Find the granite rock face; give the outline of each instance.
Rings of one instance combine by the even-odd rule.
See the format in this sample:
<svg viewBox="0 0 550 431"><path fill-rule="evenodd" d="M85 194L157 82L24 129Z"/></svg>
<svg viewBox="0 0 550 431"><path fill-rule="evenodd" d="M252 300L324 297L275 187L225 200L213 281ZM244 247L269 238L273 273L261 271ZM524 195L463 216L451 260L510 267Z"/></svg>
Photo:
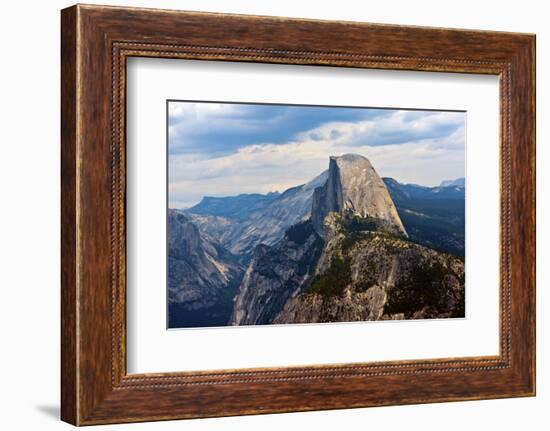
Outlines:
<svg viewBox="0 0 550 431"><path fill-rule="evenodd" d="M236 257L212 240L201 236L199 230L184 213L174 210L168 210L168 300L170 309L175 313L169 313L171 321L177 314L180 322L195 322L197 316L199 321L214 321L218 324L226 324L232 309L232 300L244 271Z"/></svg>
<svg viewBox="0 0 550 431"><path fill-rule="evenodd" d="M266 195L243 195L227 198L209 198L185 212L169 210L169 287L170 315L183 316L183 320L173 322L175 327L333 322L464 317L464 260L458 256L433 249L438 238L446 239L441 244L449 248L461 239L448 227L456 224L458 233L461 220L449 219L450 201L463 202L464 190L457 186L432 188L402 184L390 179L382 180L368 160L360 155L348 154L329 159L329 169L308 183L277 193ZM439 231L431 238L432 226L439 226L448 233L446 238ZM412 232L402 224L402 216L406 217ZM392 196L402 205L401 217ZM442 203L432 206L432 199ZM460 214L460 206L456 205L456 214ZM430 225L421 224L425 220L430 220Z"/></svg>
<svg viewBox="0 0 550 431"><path fill-rule="evenodd" d="M464 262L457 257L429 249L400 237L374 232L349 233L345 232L335 237L330 250L324 251L329 257L324 263L317 266L315 277L304 286L303 293L290 299L273 323L340 322L434 318L464 317Z"/></svg>
<svg viewBox="0 0 550 431"><path fill-rule="evenodd" d="M460 317L464 316L464 264L460 258L433 250L410 241L392 200L385 185L367 159L356 155L346 155L339 157L331 157L327 180L313 195L310 219L289 229L284 238L272 247L259 246L242 281L235 303L231 324L238 325L242 324L340 322L373 320Z"/></svg>
<svg viewBox="0 0 550 431"><path fill-rule="evenodd" d="M289 299L301 293L305 281L311 278L314 273L316 263L323 247L323 241L313 228L311 221L305 221L297 224L288 229L283 239L273 246L261 245L257 247L249 266L242 281L235 303L231 321L231 325L255 325L272 323Z"/></svg>
<svg viewBox="0 0 550 431"><path fill-rule="evenodd" d="M354 154L347 154L339 157L330 157L328 179L324 185L316 189L313 197L311 217L313 224L318 232L323 235L325 230L324 223L326 216L332 212L339 213L347 213L365 219L371 219L387 231L405 236L407 235L396 208L384 183L366 157Z"/></svg>
<svg viewBox="0 0 550 431"><path fill-rule="evenodd" d="M296 297L286 303L285 307L279 315L275 318L273 323L278 324L320 322L318 323L337 322L349 322L358 321L381 320L384 315L384 306L387 300L387 293L381 288L375 285L365 291L358 291L348 288L344 291L342 295L327 297L319 295L304 296Z"/></svg>

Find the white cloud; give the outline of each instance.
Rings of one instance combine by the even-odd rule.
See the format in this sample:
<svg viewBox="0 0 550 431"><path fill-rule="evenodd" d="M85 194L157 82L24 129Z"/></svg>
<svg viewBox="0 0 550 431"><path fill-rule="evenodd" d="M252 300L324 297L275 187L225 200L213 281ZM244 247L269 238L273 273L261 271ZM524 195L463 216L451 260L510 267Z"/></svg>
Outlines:
<svg viewBox="0 0 550 431"><path fill-rule="evenodd" d="M411 111L395 111L390 115L375 119L355 123L345 122L333 122L327 123L315 129L304 132L298 136L302 139L329 140L335 145L354 145L359 144L375 146L397 144L416 139L445 135L449 130L463 127L465 117L464 113Z"/></svg>
<svg viewBox="0 0 550 431"><path fill-rule="evenodd" d="M257 144L244 147L229 155L213 158L201 158L196 155L177 154L171 156L169 162L170 184L170 201L172 206L179 202L198 202L204 195L223 196L242 193L278 191L309 181L328 167L328 156L354 152L367 157L381 176L391 176L402 182L437 186L442 180L464 176L464 114L438 113L410 118L411 112L398 111L377 121L366 121L355 123L327 123L317 128L300 134L296 140L283 144ZM428 139L384 145L369 145L369 141L374 137L393 133L397 136L410 128L422 131L454 126L450 134L441 138Z"/></svg>

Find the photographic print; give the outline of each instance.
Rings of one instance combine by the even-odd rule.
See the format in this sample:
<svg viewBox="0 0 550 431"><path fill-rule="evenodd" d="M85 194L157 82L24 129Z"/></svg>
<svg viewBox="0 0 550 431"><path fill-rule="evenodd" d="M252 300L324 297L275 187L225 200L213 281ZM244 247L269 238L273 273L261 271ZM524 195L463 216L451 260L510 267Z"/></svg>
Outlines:
<svg viewBox="0 0 550 431"><path fill-rule="evenodd" d="M167 127L168 165L167 254L168 328L184 328L276 324L302 324L465 317L465 111L263 104L168 100L167 105Z"/></svg>

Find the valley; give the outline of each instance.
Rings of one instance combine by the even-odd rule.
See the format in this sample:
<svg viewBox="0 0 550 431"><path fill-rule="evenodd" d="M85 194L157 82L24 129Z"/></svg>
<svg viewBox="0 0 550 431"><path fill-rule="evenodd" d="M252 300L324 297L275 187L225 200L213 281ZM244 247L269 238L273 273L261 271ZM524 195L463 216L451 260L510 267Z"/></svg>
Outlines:
<svg viewBox="0 0 550 431"><path fill-rule="evenodd" d="M347 154L329 159L328 169L307 183L279 193L241 195L226 197L204 197L199 204L184 210L170 209L168 215L169 262L168 267L169 327L189 327L359 321L376 320L464 317L464 222L465 194L464 179L446 181L437 187L403 184L391 178L380 178L371 163L361 155Z"/></svg>

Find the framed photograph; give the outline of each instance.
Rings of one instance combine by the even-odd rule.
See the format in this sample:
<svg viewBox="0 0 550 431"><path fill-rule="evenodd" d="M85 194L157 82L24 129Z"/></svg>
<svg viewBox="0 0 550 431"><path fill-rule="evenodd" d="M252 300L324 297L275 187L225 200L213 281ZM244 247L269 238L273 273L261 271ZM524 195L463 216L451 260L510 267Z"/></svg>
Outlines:
<svg viewBox="0 0 550 431"><path fill-rule="evenodd" d="M62 10L62 153L62 420L82 425L528 396L535 393L535 35L81 5Z"/></svg>

